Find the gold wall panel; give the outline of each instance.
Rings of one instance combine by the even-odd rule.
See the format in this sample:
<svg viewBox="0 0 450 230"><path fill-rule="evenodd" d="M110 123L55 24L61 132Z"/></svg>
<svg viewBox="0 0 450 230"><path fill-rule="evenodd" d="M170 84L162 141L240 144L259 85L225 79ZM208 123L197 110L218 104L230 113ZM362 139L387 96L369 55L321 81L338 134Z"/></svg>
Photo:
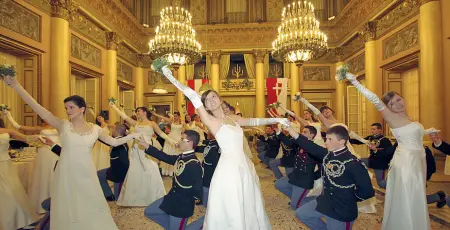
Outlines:
<svg viewBox="0 0 450 230"><path fill-rule="evenodd" d="M132 81L132 67L120 61L117 61L117 79L123 81L125 81L131 83Z"/></svg>
<svg viewBox="0 0 450 230"><path fill-rule="evenodd" d="M41 28L41 20L40 16L29 10L17 3L11 0L0 0L0 4L1 8L0 13L0 25L17 33L34 40L40 42L41 40L40 30Z"/></svg>
<svg viewBox="0 0 450 230"><path fill-rule="evenodd" d="M304 78L302 79L305 81L329 81L330 79L330 67L328 66L307 67L306 68L306 65L303 69L304 73L303 74Z"/></svg>
<svg viewBox="0 0 450 230"><path fill-rule="evenodd" d="M169 80L164 76L156 72L152 71L148 71L148 85L155 85L159 78L166 84L171 84Z"/></svg>
<svg viewBox="0 0 450 230"><path fill-rule="evenodd" d="M419 36L418 25L417 21L408 26L389 37L382 41L383 53L383 60L393 56L401 52L409 49L419 45Z"/></svg>
<svg viewBox="0 0 450 230"><path fill-rule="evenodd" d="M281 20L281 16L282 10L284 6L284 2L277 0L267 0L266 8L267 16L267 21L270 22L280 22Z"/></svg>
<svg viewBox="0 0 450 230"><path fill-rule="evenodd" d="M206 24L207 22L207 17L206 19L207 13L207 1L205 0L190 0L190 10L192 17L192 23L193 25L202 24Z"/></svg>
<svg viewBox="0 0 450 230"><path fill-rule="evenodd" d="M406 21L419 13L419 8L421 7L417 4L412 4L405 1L406 2L404 2L400 4L387 14L378 20L376 33L377 37L381 37L382 36L391 30L398 27L399 26Z"/></svg>
<svg viewBox="0 0 450 230"><path fill-rule="evenodd" d="M122 43L120 43L117 48L117 55L121 57L129 62L134 65L138 64L137 63L136 53L132 50L126 46Z"/></svg>
<svg viewBox="0 0 450 230"><path fill-rule="evenodd" d="M345 45L341 47L342 52L344 59L346 59L352 55L359 51L365 47L365 43L364 36L357 35L355 38Z"/></svg>
<svg viewBox="0 0 450 230"><path fill-rule="evenodd" d="M352 73L356 74L360 72L365 71L365 53L363 53L355 57L347 62L349 66L349 72Z"/></svg>
<svg viewBox="0 0 450 230"><path fill-rule="evenodd" d="M101 68L101 50L97 48L80 38L72 34L71 37L71 56L85 62L90 64L99 68Z"/></svg>
<svg viewBox="0 0 450 230"><path fill-rule="evenodd" d="M70 27L86 37L91 39L101 46L104 47L106 46L106 38L105 31L99 26L92 22L92 21L82 14L75 14L70 23Z"/></svg>

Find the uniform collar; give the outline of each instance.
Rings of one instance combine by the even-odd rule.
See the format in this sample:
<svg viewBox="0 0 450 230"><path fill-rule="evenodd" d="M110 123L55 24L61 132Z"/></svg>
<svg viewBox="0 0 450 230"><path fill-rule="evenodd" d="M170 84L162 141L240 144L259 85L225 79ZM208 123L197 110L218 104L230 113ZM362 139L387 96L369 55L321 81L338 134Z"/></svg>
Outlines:
<svg viewBox="0 0 450 230"><path fill-rule="evenodd" d="M347 151L348 151L348 150L347 146L345 146L341 148L334 151L332 151L334 155L339 155Z"/></svg>
<svg viewBox="0 0 450 230"><path fill-rule="evenodd" d="M374 134L373 137L376 138L384 136L381 134Z"/></svg>
<svg viewBox="0 0 450 230"><path fill-rule="evenodd" d="M187 151L181 153L184 155L188 155L195 152L195 150L191 150Z"/></svg>

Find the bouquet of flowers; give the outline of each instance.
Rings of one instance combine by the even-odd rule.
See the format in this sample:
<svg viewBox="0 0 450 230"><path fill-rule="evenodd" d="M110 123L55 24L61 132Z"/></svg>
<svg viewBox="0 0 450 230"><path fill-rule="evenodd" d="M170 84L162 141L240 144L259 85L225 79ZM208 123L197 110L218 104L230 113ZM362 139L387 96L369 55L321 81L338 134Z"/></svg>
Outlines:
<svg viewBox="0 0 450 230"><path fill-rule="evenodd" d="M0 64L0 80L2 80L4 76L10 76L14 77L16 76L16 72L14 67L10 65L6 64Z"/></svg>
<svg viewBox="0 0 450 230"><path fill-rule="evenodd" d="M0 105L0 111L3 111L1 112L6 111L10 110L11 109L7 106L9 105L1 104Z"/></svg>
<svg viewBox="0 0 450 230"><path fill-rule="evenodd" d="M111 103L115 104L117 101L117 99L113 97L112 97L108 99L108 102Z"/></svg>
<svg viewBox="0 0 450 230"><path fill-rule="evenodd" d="M149 111L151 112L155 112L157 110L153 107L149 107Z"/></svg>
<svg viewBox="0 0 450 230"><path fill-rule="evenodd" d="M301 93L299 92L297 92L294 97L293 100L295 101L299 101L302 97L301 98Z"/></svg>
<svg viewBox="0 0 450 230"><path fill-rule="evenodd" d="M338 68L337 67L335 78L338 81L342 81L346 79L346 74L347 74L349 70L349 66L347 65L343 65Z"/></svg>
<svg viewBox="0 0 450 230"><path fill-rule="evenodd" d="M169 62L166 60L162 58L158 58L154 60L153 61L151 67L152 70L159 73L162 73L162 68L165 66L170 66Z"/></svg>

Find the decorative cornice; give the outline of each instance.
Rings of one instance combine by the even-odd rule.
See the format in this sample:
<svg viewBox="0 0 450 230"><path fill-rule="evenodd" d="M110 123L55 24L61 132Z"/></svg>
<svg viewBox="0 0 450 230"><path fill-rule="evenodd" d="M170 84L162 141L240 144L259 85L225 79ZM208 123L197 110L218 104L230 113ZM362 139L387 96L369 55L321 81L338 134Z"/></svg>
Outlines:
<svg viewBox="0 0 450 230"><path fill-rule="evenodd" d="M206 54L211 58L211 64L219 64L220 57L221 55L221 51L219 50L215 51L210 51Z"/></svg>
<svg viewBox="0 0 450 230"><path fill-rule="evenodd" d="M137 67L142 68L144 64L144 55L142 54L136 54L136 61L137 61L136 63Z"/></svg>
<svg viewBox="0 0 450 230"><path fill-rule="evenodd" d="M264 58L267 53L268 53L267 50L263 49L255 49L254 51L253 49L253 54L256 60L256 63L262 63L264 62Z"/></svg>
<svg viewBox="0 0 450 230"><path fill-rule="evenodd" d="M107 50L117 50L117 47L121 41L121 40L117 33L115 32L106 32L106 46Z"/></svg>
<svg viewBox="0 0 450 230"><path fill-rule="evenodd" d="M70 0L49 0L49 3L51 7L51 16L63 19L69 21L71 14L75 12L77 7L75 3Z"/></svg>
<svg viewBox="0 0 450 230"><path fill-rule="evenodd" d="M359 33L362 35L363 35L366 42L371 41L372 41L376 40L377 22L378 21L369 21L365 24L364 25L363 30Z"/></svg>

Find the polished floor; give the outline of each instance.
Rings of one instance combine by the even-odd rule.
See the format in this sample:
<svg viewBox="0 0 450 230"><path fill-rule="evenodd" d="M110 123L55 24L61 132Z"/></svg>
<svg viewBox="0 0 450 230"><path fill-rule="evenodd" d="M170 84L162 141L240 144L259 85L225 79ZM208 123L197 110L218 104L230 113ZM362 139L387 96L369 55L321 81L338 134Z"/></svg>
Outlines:
<svg viewBox="0 0 450 230"><path fill-rule="evenodd" d="M289 199L276 190L274 186L274 178L272 172L256 162L255 166L260 179L261 186L265 201L265 207L271 223L274 230L303 229L308 229L296 219L294 211L291 211L288 205ZM161 227L143 216L144 208L124 208L116 206L112 201L110 204L112 214L120 230L135 230L162 229ZM376 206L377 210L377 214L366 214L360 213L353 227L354 230L364 230L381 229L381 225L384 200L384 190L380 189L376 189L376 195L378 202ZM450 176L446 176L442 173L444 165L443 157L437 159L438 172L434 175L432 179L428 184L427 191L431 193L442 190L450 195ZM446 206L438 210L434 205L429 205L430 216L432 228L442 230L450 229L450 208ZM205 213L205 209L198 205L195 210L194 216L190 218L189 222L193 221ZM171 178L165 176L164 181L167 191L171 188Z"/></svg>

